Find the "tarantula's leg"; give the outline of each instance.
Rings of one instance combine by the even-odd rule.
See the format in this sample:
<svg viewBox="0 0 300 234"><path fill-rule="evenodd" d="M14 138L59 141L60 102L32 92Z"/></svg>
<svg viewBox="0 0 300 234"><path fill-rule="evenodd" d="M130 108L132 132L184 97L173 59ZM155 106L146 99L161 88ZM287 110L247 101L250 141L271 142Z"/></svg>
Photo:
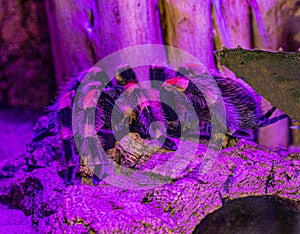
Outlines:
<svg viewBox="0 0 300 234"><path fill-rule="evenodd" d="M155 139L163 145L161 147L166 149L169 150L174 151L178 149L178 144L169 136L168 132L168 128L169 128L167 124L164 120L163 117L162 119L158 119L158 122L155 122L155 118L152 124L150 124L149 135L150 133L151 138ZM150 110L147 107L148 111Z"/></svg>
<svg viewBox="0 0 300 234"><path fill-rule="evenodd" d="M67 172L65 182L68 185L73 184L75 177L76 171L76 167L79 163L78 158L75 152L75 149L74 144L72 140L73 137L71 125L71 121L70 119L72 114L72 110L69 108L63 108L60 112L61 123L61 127L60 131L63 145L65 159L67 163Z"/></svg>
<svg viewBox="0 0 300 234"><path fill-rule="evenodd" d="M178 116L176 112L176 102L173 94L162 87L160 90L160 98L163 116L167 123L168 128L167 129L167 134L173 137L177 138L181 137L181 124Z"/></svg>
<svg viewBox="0 0 300 234"><path fill-rule="evenodd" d="M231 134L228 133L227 135L232 137L235 138L244 139L248 140L253 141L255 137L253 131L254 130L248 129L238 129L234 130Z"/></svg>
<svg viewBox="0 0 300 234"><path fill-rule="evenodd" d="M32 142L36 142L41 140L48 136L55 135L54 125L53 122L55 122L54 117L55 115L51 117L49 116L43 116L39 119L34 128L34 135L32 141Z"/></svg>
<svg viewBox="0 0 300 234"><path fill-rule="evenodd" d="M300 126L290 126L290 129L293 129L300 130Z"/></svg>
<svg viewBox="0 0 300 234"><path fill-rule="evenodd" d="M77 156L75 153L74 143L72 141L73 137L72 128L72 108L73 102L75 95L75 91L73 90L71 91L66 93L62 98L59 103L58 110L59 110L60 126L60 133L63 145L64 150L64 154L68 167L65 183L68 185L72 184L74 182L76 170L75 169L78 164L79 164Z"/></svg>
<svg viewBox="0 0 300 234"><path fill-rule="evenodd" d="M129 125L132 125L137 118L137 116L135 112L133 111L135 110L130 109L132 110L128 111L128 114L126 111L126 113L129 117Z"/></svg>
<svg viewBox="0 0 300 234"><path fill-rule="evenodd" d="M160 89L162 82L166 81L167 77L167 75L163 66L164 65L154 65L150 66L150 81L158 81L156 82L151 82L151 84L152 88L156 89ZM161 85L160 83L161 81Z"/></svg>
<svg viewBox="0 0 300 234"><path fill-rule="evenodd" d="M48 126L47 128L43 128L39 130L36 132L35 133L33 137L32 142L36 142L41 140L48 136L51 136L52 134L49 129Z"/></svg>
<svg viewBox="0 0 300 234"><path fill-rule="evenodd" d="M178 149L178 146L176 142L168 136L166 127L162 125L164 125L164 124L160 122L156 123L155 122L149 125L149 134L152 139L157 139L158 142L162 144L162 146L161 147L166 149L169 150L174 151Z"/></svg>
<svg viewBox="0 0 300 234"><path fill-rule="evenodd" d="M100 176L102 169L103 157L101 156L106 153L101 152L102 148L98 146L99 137L98 139L97 133L104 125L105 114L102 110L100 106L98 106L98 110L97 112L98 116L94 118L96 110L97 103L98 87L95 82L94 87L87 93L83 100L84 116L84 137L87 142L88 150L92 164L95 165L92 180L94 185L98 185L101 180L102 180L102 176ZM97 124L97 129L95 128Z"/></svg>
<svg viewBox="0 0 300 234"><path fill-rule="evenodd" d="M136 75L130 65L126 64L122 64L124 65L120 65L117 69L116 76L117 84L122 86L126 85L131 82L134 83L138 83L138 81Z"/></svg>
<svg viewBox="0 0 300 234"><path fill-rule="evenodd" d="M269 110L268 109L267 113L261 116L258 121L258 127L264 127L272 124L278 122L278 121L289 117L287 114L284 114L271 118L270 119L271 115L278 109L274 106Z"/></svg>
<svg viewBox="0 0 300 234"><path fill-rule="evenodd" d="M175 141L172 140L172 139L167 136L165 139L161 136L158 139L159 142L163 142L162 148L164 148L168 150L175 151L178 149L178 146ZM164 141L162 140L164 139Z"/></svg>
<svg viewBox="0 0 300 234"><path fill-rule="evenodd" d="M100 164L96 164L94 170L94 175L93 173L92 181L94 185L98 185L101 180L99 175L100 175L102 167L102 165Z"/></svg>
<svg viewBox="0 0 300 234"><path fill-rule="evenodd" d="M68 139L63 139L63 144L65 156L65 158L68 164L67 168L67 172L65 182L68 185L74 184L73 183L75 179L76 169L76 167L79 163L77 157L77 156L75 153L74 145L70 138Z"/></svg>
<svg viewBox="0 0 300 234"><path fill-rule="evenodd" d="M106 173L105 168L106 163L105 156L106 154L103 149L99 149L101 150L98 150L98 154L95 156L100 158L99 159L100 162L95 164L94 171L92 179L92 181L94 185L98 185L108 174Z"/></svg>
<svg viewBox="0 0 300 234"><path fill-rule="evenodd" d="M94 185L98 185L100 181L102 181L105 177L104 169L105 159L105 152L99 144L99 140L98 136L93 136L89 137L86 137L85 140L87 144L88 148L90 164L92 164L94 167L93 175L92 177L92 181Z"/></svg>
<svg viewBox="0 0 300 234"><path fill-rule="evenodd" d="M137 109L138 115L138 124L140 127L138 130L138 132L142 138L149 138L149 137L153 140L155 139L160 143L162 144L162 147L171 150L175 150L177 149L177 145L172 139L167 136L167 123L164 116L160 111L158 107L158 103L153 102L149 101L146 101L141 98L140 100L139 98L139 103L140 103Z"/></svg>
<svg viewBox="0 0 300 234"><path fill-rule="evenodd" d="M170 137L180 138L181 136L181 124L179 120L178 119L174 121L167 121L167 135L172 136Z"/></svg>
<svg viewBox="0 0 300 234"><path fill-rule="evenodd" d="M277 116L270 119L265 119L263 122L259 123L258 127L264 127L272 124L278 122L278 121L289 117L287 114L283 114L278 116Z"/></svg>
<svg viewBox="0 0 300 234"><path fill-rule="evenodd" d="M266 114L265 114L259 119L263 119L262 120L270 117L277 109L278 108L274 106L269 110L268 110Z"/></svg>

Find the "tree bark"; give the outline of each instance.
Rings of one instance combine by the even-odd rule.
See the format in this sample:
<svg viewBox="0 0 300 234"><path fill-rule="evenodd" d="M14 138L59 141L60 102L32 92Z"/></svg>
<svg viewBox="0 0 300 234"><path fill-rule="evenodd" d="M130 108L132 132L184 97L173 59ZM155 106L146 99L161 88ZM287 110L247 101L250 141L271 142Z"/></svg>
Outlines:
<svg viewBox="0 0 300 234"><path fill-rule="evenodd" d="M214 39L215 49L218 50L222 49L225 45L226 48L234 48L239 45L243 48L248 49L252 48L251 27L250 10L250 6L247 0L238 1L228 0L216 0L213 5L213 9L212 16L214 28ZM216 63L218 70L230 77L236 77L227 67L221 65L217 59Z"/></svg>
<svg viewBox="0 0 300 234"><path fill-rule="evenodd" d="M134 1L110 0L104 1L98 0L67 2L60 0L46 0L47 12L52 43L52 48L55 64L56 77L59 84L63 84L67 77L78 74L81 71L92 66L101 59L110 54L126 47L141 44L162 44L162 38L159 20L159 14L157 0L132 0Z"/></svg>
<svg viewBox="0 0 300 234"><path fill-rule="evenodd" d="M288 15L292 14L291 6L295 5L296 0L291 1L279 0L274 1L270 0L267 1L263 0L239 1L225 0L224 1L216 0L214 3L213 21L215 26L215 43L216 49L220 49L224 46L228 48L233 48L239 45L246 49L257 47L264 50L277 50L282 40L281 38L284 37L282 29ZM262 128L258 132L258 143L272 147L281 146L288 146L289 142L289 132L288 128L289 124L289 119L284 119L275 124ZM271 108L271 104L263 98L261 100L261 106L264 112L265 112ZM230 75L230 71L218 64L219 69L222 70L225 74ZM276 111L272 117L274 117L284 113L280 111Z"/></svg>
<svg viewBox="0 0 300 234"><path fill-rule="evenodd" d="M215 39L215 45L216 49L220 49L224 46L227 48L233 48L239 45L243 48L250 49L252 46L250 14L250 8L249 4L247 0L238 1L230 0L215 0L213 6L213 16Z"/></svg>
<svg viewBox="0 0 300 234"><path fill-rule="evenodd" d="M267 1L263 0L250 0L253 16L253 39L254 47L264 50L270 50L277 51L281 44L283 40L287 35L283 35L283 27L286 23L288 18L292 16L294 7L296 3L296 0L289 1L283 0L277 0L275 1L271 0ZM260 129L258 133L258 141L260 144L270 146L270 147L283 146L285 147L289 145L289 119L285 119L266 127ZM271 104L263 98L261 104L263 110L266 111L271 108ZM271 116L274 117L284 113L278 110Z"/></svg>
<svg viewBox="0 0 300 234"><path fill-rule="evenodd" d="M211 14L211 0L205 0L200 2L195 0L187 1L159 0L164 41L166 45L172 46L189 53L197 58L203 65L209 69L214 69L215 67L213 52L214 47L213 42L213 32ZM169 53L168 56L170 60L177 59L175 60L180 61L177 53ZM186 61L181 61L183 63Z"/></svg>

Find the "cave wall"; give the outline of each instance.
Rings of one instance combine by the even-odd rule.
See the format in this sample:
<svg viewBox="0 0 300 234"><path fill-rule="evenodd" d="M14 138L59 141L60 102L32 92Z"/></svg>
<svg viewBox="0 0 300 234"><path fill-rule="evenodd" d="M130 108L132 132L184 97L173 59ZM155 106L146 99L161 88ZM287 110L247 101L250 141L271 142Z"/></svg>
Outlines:
<svg viewBox="0 0 300 234"><path fill-rule="evenodd" d="M48 104L50 100L54 95L56 87L55 80L53 73L52 59L50 45L47 21L45 14L45 9L44 2L40 0L0 0L0 92L0 104L2 105L41 108Z"/></svg>

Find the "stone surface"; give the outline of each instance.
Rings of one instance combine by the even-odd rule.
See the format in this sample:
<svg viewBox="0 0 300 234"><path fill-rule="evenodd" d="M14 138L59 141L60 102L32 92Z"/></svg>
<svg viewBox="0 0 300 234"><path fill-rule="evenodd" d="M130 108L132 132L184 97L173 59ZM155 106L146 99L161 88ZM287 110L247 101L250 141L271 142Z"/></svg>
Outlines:
<svg viewBox="0 0 300 234"><path fill-rule="evenodd" d="M36 234L37 232L31 226L32 222L31 221L31 217L29 216L25 216L23 212L19 210L9 208L9 207L2 205L0 205L0 233L17 233L32 234Z"/></svg>
<svg viewBox="0 0 300 234"><path fill-rule="evenodd" d="M85 171L81 170L81 175L85 176L81 182L77 179L75 185L67 187L63 184L64 168L62 163L56 160L58 152L58 143L56 138L52 136L47 137L43 140L32 144L25 155L1 162L0 170L3 175L0 180L0 201L13 208L19 209L31 217L31 221L38 232L51 233L158 233L191 233L200 222L209 214L225 205L228 201L249 196L263 196L267 195L287 200L284 205L298 212L300 208L300 199L299 188L300 154L281 149L275 151L241 139L237 146L222 150L215 161L211 159L211 167L207 174L201 169L205 158L206 146L187 140L181 142L184 152L176 159L176 152L156 151L158 146L152 145L145 149L149 141L142 140L137 136L128 135L121 140L115 150L111 150L109 156L120 164L121 170L117 167L97 186L89 185L91 175L85 175ZM136 160L134 164L129 163L130 152L135 155L132 159ZM128 165L134 170L132 174L125 170ZM31 164L26 160L29 156L34 158ZM145 178L140 177L139 171L145 172Z"/></svg>
<svg viewBox="0 0 300 234"><path fill-rule="evenodd" d="M36 226L41 221L46 222L49 216L56 212L61 203L65 185L62 178L63 172L62 164L54 159L58 158L59 152L57 145L57 139L54 137L48 137L41 141L28 143L28 152L2 160L0 164L0 202L6 205L11 209L17 209L22 211L25 215L30 217L30 224L27 230L24 223L24 232L29 233L35 233L31 226ZM3 227L3 230L11 230L11 228L17 228L14 230L21 230L22 226L20 223L21 226Z"/></svg>
<svg viewBox="0 0 300 234"><path fill-rule="evenodd" d="M119 182L118 186L110 185L106 179L97 186L78 184L74 186L67 187L64 195L62 204L57 213L52 215L48 224L39 225L39 228L54 233L60 233L64 231L72 233L80 232L101 233L154 233L164 233L168 232L175 233L191 233L200 222L210 213L220 208L230 200L251 196L272 196L288 200L298 212L300 199L299 188L300 181L299 174L300 167L299 154L295 153L281 154L282 151L270 151L267 147L263 147L253 143L241 140L236 147L228 148L222 151L207 174L199 173L199 169L203 160L206 147L200 146L181 173L167 182L153 188L128 189L125 180ZM156 165L152 165L153 173L160 173L162 177L168 176L162 171L154 171L158 164L165 160L164 155L167 155L167 160L171 158L174 152L160 154L160 159L156 160ZM152 158L144 161L145 165L150 162ZM113 178L122 180L123 176ZM127 161L123 161L124 165L128 165ZM148 170L144 166L142 170Z"/></svg>

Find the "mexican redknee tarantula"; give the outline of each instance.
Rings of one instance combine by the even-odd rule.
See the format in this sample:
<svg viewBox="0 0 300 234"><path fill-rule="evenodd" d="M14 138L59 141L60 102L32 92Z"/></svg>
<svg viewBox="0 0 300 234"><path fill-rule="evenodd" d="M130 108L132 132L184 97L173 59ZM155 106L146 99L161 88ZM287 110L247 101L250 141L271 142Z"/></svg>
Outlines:
<svg viewBox="0 0 300 234"><path fill-rule="evenodd" d="M36 132L33 141L37 141L49 135L60 134L61 143L61 151L67 165L67 171L65 181L67 185L73 184L80 159L77 147L79 143L81 155L88 156L94 165L93 184L97 185L106 175L103 165L105 158L105 151L114 147L117 141L114 132L116 132L120 138L130 132L137 132L143 139L154 139L164 148L168 150L177 150L176 138L180 138L183 131L196 133L199 137L210 136L211 125L210 127L211 118L210 107L220 100L214 96L214 88L219 89L226 111L226 124L231 136L242 138L248 135L244 133L249 130L268 125L287 117L285 114L274 118L268 119L277 108L274 107L264 115L261 112L254 93L237 80L219 76L211 76L207 74L200 74L198 65L188 64L179 68L177 72L158 65L150 66L150 81L160 81L161 84L153 82L152 88L159 92L159 101L150 100L148 96L149 90L140 86L135 73L129 65L123 65L117 68L115 79L111 81L105 72L97 66L81 73L66 84L56 101L49 109L50 121L48 125L41 128ZM195 121L198 126L189 128L189 122ZM73 122L72 114L75 109L77 122ZM183 97L191 105L185 105L180 101ZM94 143L95 137L100 141L101 147ZM190 116L192 107L197 116ZM88 81L80 88L85 76ZM184 129L180 126L183 120L186 124ZM210 79L218 85L213 87ZM199 90L199 81L204 89ZM74 137L79 140L75 145ZM116 114L112 119L113 109ZM153 123L160 122L160 126ZM75 125L77 131L73 130Z"/></svg>

